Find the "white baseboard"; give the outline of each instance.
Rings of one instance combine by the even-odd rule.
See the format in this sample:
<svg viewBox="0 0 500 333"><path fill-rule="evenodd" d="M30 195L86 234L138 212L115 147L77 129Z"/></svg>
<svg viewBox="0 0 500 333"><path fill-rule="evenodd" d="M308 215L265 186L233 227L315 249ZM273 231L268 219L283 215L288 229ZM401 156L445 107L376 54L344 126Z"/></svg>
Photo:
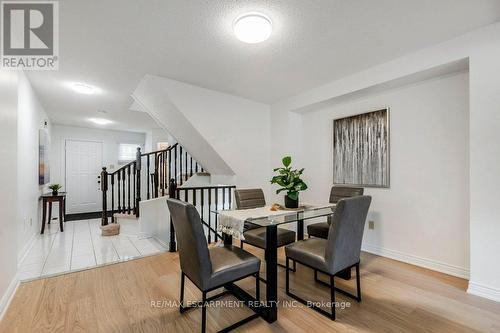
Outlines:
<svg viewBox="0 0 500 333"><path fill-rule="evenodd" d="M0 302L0 321L2 320L5 314L7 309L11 302L15 294L20 283L17 274L16 274L7 288L3 296L1 297Z"/></svg>
<svg viewBox="0 0 500 333"><path fill-rule="evenodd" d="M497 302L500 302L500 290L495 288L494 288L470 281L469 280L469 284L467 292L473 295L474 295L486 298Z"/></svg>
<svg viewBox="0 0 500 333"><path fill-rule="evenodd" d="M161 245L168 250L170 246L168 243L166 243L157 237L156 236L152 236L153 240L154 239Z"/></svg>
<svg viewBox="0 0 500 333"><path fill-rule="evenodd" d="M34 233L31 237L30 239L25 245L18 255L18 262L17 260L18 266L23 261L35 243L36 237L38 234L39 233Z"/></svg>
<svg viewBox="0 0 500 333"><path fill-rule="evenodd" d="M433 270L461 278L468 279L470 275L470 271L468 269L430 259L424 258L410 254L373 245L367 244L363 244L362 249L363 251L396 260L411 264Z"/></svg>

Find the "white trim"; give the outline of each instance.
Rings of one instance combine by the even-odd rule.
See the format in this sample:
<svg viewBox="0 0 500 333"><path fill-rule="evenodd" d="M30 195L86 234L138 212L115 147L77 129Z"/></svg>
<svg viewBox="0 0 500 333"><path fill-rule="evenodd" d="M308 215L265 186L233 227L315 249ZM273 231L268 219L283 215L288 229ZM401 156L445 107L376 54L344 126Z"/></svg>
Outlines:
<svg viewBox="0 0 500 333"><path fill-rule="evenodd" d="M363 251L396 260L415 265L461 278L468 279L470 275L470 271L469 269L453 265L441 262L431 259L421 257L410 254L373 245L363 244L362 249Z"/></svg>
<svg viewBox="0 0 500 333"><path fill-rule="evenodd" d="M155 240L166 249L167 249L167 253L168 252L169 246L170 245L166 243L160 239L155 236L150 236Z"/></svg>
<svg viewBox="0 0 500 333"><path fill-rule="evenodd" d="M61 167L60 172L60 177L62 180L61 182L63 186L64 191L66 191L66 142L69 141L93 142L101 143L103 148L101 150L101 160L103 163L103 154L104 143L102 140L80 139L68 137L61 137L61 141L62 143L60 148L61 152L60 167ZM62 125L60 126L64 126L66 125ZM62 177L61 175L62 172Z"/></svg>
<svg viewBox="0 0 500 333"><path fill-rule="evenodd" d="M66 158L67 160L66 147L68 141L81 142L91 143L91 142L95 143L99 143L101 146L101 166L104 166L104 140L80 139L66 138L62 138L62 157L60 162L62 163L61 170L64 174L63 181L63 190L67 193L67 172L66 167L67 163ZM71 205L65 205L65 214L73 214L86 213L88 212L75 211L71 211ZM102 211L102 201L98 199L98 208ZM68 203L66 199L66 204ZM68 199L68 196L65 198Z"/></svg>
<svg viewBox="0 0 500 333"><path fill-rule="evenodd" d="M500 290L492 287L470 281L469 282L469 287L468 285L467 293L485 298L498 302L500 302Z"/></svg>
<svg viewBox="0 0 500 333"><path fill-rule="evenodd" d="M34 233L33 233L30 239L23 248L18 254L17 261L17 266L19 266L23 261L33 246L35 242L37 234L36 232Z"/></svg>
<svg viewBox="0 0 500 333"><path fill-rule="evenodd" d="M20 283L19 278L18 280L18 275L16 274L7 288L4 294L0 300L0 321L2 320L15 294Z"/></svg>

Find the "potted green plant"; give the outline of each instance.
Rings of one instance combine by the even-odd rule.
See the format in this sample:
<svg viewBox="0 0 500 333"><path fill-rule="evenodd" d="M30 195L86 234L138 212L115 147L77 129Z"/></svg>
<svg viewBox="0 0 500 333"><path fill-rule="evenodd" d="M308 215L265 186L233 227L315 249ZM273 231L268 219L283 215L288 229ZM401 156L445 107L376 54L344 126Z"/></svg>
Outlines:
<svg viewBox="0 0 500 333"><path fill-rule="evenodd" d="M58 191L63 187L59 184L53 184L49 186L49 189L52 190L52 194L53 196L57 196L58 195Z"/></svg>
<svg viewBox="0 0 500 333"><path fill-rule="evenodd" d="M301 178L304 168L299 170L291 168L291 162L292 160L290 156L286 156L282 158L283 167L276 168L272 171L279 173L271 179L271 184L277 184L282 187L275 192L278 194L283 191L287 193L284 200L286 208L298 208L299 202L299 192L307 189L308 188L305 182Z"/></svg>

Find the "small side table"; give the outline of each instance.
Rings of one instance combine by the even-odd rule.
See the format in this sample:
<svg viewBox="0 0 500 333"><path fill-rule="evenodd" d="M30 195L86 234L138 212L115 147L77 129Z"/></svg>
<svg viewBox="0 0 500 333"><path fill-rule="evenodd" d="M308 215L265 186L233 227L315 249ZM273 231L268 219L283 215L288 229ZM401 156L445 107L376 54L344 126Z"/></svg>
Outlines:
<svg viewBox="0 0 500 333"><path fill-rule="evenodd" d="M52 195L52 193L46 193L41 196L43 203L42 202L43 207L42 224L41 234L43 234L45 229L47 210L47 205L49 209L49 213L48 222L50 224L51 217L52 213L52 202L59 202L59 213L60 231L64 232L63 223L65 220L65 204L66 192L59 192L58 195Z"/></svg>

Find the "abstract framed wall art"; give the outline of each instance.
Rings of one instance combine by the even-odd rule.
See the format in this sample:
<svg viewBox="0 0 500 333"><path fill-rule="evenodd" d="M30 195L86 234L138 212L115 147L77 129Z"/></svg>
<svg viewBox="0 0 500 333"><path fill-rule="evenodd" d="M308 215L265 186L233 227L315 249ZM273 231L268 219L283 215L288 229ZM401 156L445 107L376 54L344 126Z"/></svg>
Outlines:
<svg viewBox="0 0 500 333"><path fill-rule="evenodd" d="M333 183L339 185L350 185L354 186L388 188L390 185L390 137L389 108L385 108L378 110L342 118L333 120Z"/></svg>
<svg viewBox="0 0 500 333"><path fill-rule="evenodd" d="M47 129L40 129L39 132L39 185L44 185L50 182L50 168L49 161L50 155L49 157L50 149L50 140Z"/></svg>

